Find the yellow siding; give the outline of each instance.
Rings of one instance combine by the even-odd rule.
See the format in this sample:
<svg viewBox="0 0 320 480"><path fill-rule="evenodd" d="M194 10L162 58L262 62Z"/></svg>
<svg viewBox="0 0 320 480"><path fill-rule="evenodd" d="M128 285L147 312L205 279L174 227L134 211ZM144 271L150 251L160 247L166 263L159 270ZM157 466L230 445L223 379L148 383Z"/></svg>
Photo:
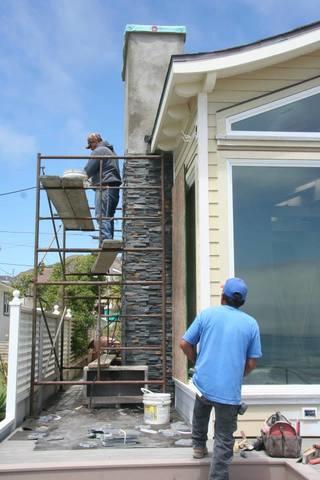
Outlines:
<svg viewBox="0 0 320 480"><path fill-rule="evenodd" d="M281 411L294 426L297 419L301 418L302 407L306 404L285 404L287 405L279 404L269 404L267 405L249 405L249 408L243 416L238 415L238 428L234 435L237 437L241 437L241 431L244 431L247 437L254 438L260 436L261 432L260 431L266 419L268 418L277 411ZM308 431L309 429L310 421L306 420L300 420L301 435L305 437L311 436ZM209 437L213 436L214 428L213 421L214 416L212 414L212 419L209 426ZM313 405L316 407L319 409L319 405ZM318 419L315 423L319 424Z"/></svg>
<svg viewBox="0 0 320 480"><path fill-rule="evenodd" d="M226 188L227 182L227 173L224 159L218 151L216 140L216 115L217 111L280 89L289 87L299 82L305 81L320 75L320 51L270 67L225 79L219 79L214 90L208 97L208 132L209 138L208 145L209 159L209 205L210 251L210 283L211 300L213 304L219 303L221 291L220 287L229 273L230 263L228 247L230 241L228 227L228 193ZM246 157L250 156L247 151L241 153ZM260 158L267 157L263 151Z"/></svg>

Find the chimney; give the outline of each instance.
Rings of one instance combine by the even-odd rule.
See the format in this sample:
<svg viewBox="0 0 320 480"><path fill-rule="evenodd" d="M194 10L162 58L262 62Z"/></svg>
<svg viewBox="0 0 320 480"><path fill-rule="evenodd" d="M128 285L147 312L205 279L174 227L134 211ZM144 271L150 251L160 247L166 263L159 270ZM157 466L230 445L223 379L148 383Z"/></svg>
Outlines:
<svg viewBox="0 0 320 480"><path fill-rule="evenodd" d="M127 25L125 31L124 60L122 78L125 83L125 152L131 154L143 154L147 152L148 146L145 139L151 134L169 63L172 55L183 53L186 31L185 26L163 26Z"/></svg>

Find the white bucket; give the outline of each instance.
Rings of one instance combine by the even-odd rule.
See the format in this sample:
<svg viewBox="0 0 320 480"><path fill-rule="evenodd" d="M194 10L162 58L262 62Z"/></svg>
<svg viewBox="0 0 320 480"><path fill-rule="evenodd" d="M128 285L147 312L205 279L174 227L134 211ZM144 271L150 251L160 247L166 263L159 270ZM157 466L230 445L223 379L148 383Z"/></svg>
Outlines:
<svg viewBox="0 0 320 480"><path fill-rule="evenodd" d="M85 180L87 179L87 175L85 171L84 170L74 169L66 169L63 174L63 178L79 178Z"/></svg>
<svg viewBox="0 0 320 480"><path fill-rule="evenodd" d="M144 388L140 389L143 393L144 415L144 423L152 425L160 425L170 423L170 417L171 393L154 393Z"/></svg>

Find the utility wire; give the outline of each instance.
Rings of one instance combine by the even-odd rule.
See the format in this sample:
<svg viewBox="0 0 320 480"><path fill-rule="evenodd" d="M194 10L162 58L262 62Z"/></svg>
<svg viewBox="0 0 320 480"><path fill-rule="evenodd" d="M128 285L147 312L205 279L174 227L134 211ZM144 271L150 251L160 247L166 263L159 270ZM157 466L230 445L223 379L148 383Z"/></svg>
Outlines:
<svg viewBox="0 0 320 480"><path fill-rule="evenodd" d="M33 267L33 265L21 264L8 263L0 262L0 265L18 266L31 267Z"/></svg>
<svg viewBox="0 0 320 480"><path fill-rule="evenodd" d="M30 231L16 231L0 230L0 233L17 234L30 234L34 235L34 232ZM88 235L89 234L79 233L69 233L68 231L68 235L77 236L87 237ZM52 236L52 233L46 232L40 232L40 235L48 235ZM62 232L61 233L62 235Z"/></svg>
<svg viewBox="0 0 320 480"><path fill-rule="evenodd" d="M10 247L4 247L7 248L20 246L18 247L26 247L31 248L35 247L33 245L21 244L17 244L9 242L4 242L0 241L0 249L2 245L7 245Z"/></svg>
<svg viewBox="0 0 320 480"><path fill-rule="evenodd" d="M13 274L5 270L0 268L0 272L1 271L5 273L9 276L11 277L12 275Z"/></svg>
<svg viewBox="0 0 320 480"><path fill-rule="evenodd" d="M49 251L45 252L42 258L38 263L38 266L44 262L44 260L49 252L47 252ZM53 234L52 239L49 245L48 249L50 249L55 240L55 234L54 236ZM57 233L58 234L61 229L62 225L61 224L58 228Z"/></svg>
<svg viewBox="0 0 320 480"><path fill-rule="evenodd" d="M35 187L31 187L23 189L12 191L10 192L0 193L0 196L2 196L14 194L30 190L33 190L37 188L34 186Z"/></svg>

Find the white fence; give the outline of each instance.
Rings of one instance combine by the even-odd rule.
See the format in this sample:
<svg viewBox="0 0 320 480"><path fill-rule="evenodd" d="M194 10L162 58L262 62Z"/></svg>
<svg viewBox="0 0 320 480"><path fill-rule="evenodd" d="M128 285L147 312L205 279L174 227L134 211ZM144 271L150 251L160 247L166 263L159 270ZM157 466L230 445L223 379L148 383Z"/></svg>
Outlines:
<svg viewBox="0 0 320 480"><path fill-rule="evenodd" d="M1 342L0 343L0 355L1 361L7 364L8 358L8 341L3 341Z"/></svg>
<svg viewBox="0 0 320 480"><path fill-rule="evenodd" d="M8 369L7 388L6 417L0 424L0 441L8 435L23 419L29 413L30 405L31 380L32 344L32 309L22 305L17 289L13 294L13 299L10 303L10 324L8 354ZM63 323L63 334L64 365L72 366L76 364L75 359L71 352L72 320L70 314L65 315L66 311L61 314L56 310L54 314L46 312L44 320L41 311L37 310L36 334L35 339L36 350L35 361L35 381L59 379L59 372L51 342L55 343L58 362L60 358L61 338L60 332ZM35 391L36 407L39 411L46 399L55 392L56 386L51 387L39 386ZM66 370L66 379L70 379L80 371ZM62 323L63 314L64 318Z"/></svg>

